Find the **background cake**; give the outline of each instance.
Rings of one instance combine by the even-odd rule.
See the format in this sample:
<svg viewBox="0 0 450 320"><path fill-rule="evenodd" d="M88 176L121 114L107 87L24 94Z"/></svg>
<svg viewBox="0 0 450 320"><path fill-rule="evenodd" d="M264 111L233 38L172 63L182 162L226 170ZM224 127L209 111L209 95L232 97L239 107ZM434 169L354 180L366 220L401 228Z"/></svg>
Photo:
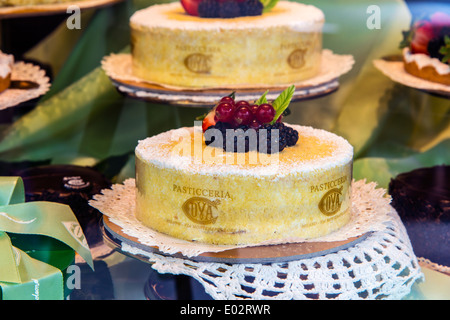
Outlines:
<svg viewBox="0 0 450 320"><path fill-rule="evenodd" d="M92 196L111 186L111 182L100 173L93 168L71 165L46 165L23 170L20 174L24 182L26 201L46 201L62 203L69 205L77 218L91 248L102 241L102 236L99 227L99 222L102 215L98 210L90 206L88 203Z"/></svg>
<svg viewBox="0 0 450 320"><path fill-rule="evenodd" d="M0 51L0 92L2 92L8 88L9 88L11 81L11 77L12 69L14 62L14 58L12 55L6 54Z"/></svg>
<svg viewBox="0 0 450 320"><path fill-rule="evenodd" d="M443 84L450 85L450 15L442 12L437 12L412 22L409 30L403 32L404 38L401 44L405 71L415 76L426 80Z"/></svg>
<svg viewBox="0 0 450 320"><path fill-rule="evenodd" d="M400 174L394 179L392 179L389 185L389 193L392 197L392 205L396 210L401 218L406 228L415 253L419 257L424 257L435 263L450 267L450 166L442 166L423 168Z"/></svg>
<svg viewBox="0 0 450 320"><path fill-rule="evenodd" d="M245 16L230 18L207 18L188 14L179 2L155 5L136 12L130 19L133 68L134 75L151 82L186 87L256 86L261 85L289 84L313 77L319 72L322 47L322 29L324 21L324 14L317 7L282 0L271 10L256 16Z"/></svg>

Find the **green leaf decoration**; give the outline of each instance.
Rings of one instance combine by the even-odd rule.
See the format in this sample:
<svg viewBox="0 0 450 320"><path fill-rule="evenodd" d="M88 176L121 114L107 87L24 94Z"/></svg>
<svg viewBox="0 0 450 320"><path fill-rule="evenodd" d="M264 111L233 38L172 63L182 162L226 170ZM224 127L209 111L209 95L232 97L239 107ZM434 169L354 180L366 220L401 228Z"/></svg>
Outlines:
<svg viewBox="0 0 450 320"><path fill-rule="evenodd" d="M439 53L441 53L444 57L442 58L442 62L445 63L449 64L450 62L450 37L446 35L444 39L445 43L445 45L440 48Z"/></svg>
<svg viewBox="0 0 450 320"><path fill-rule="evenodd" d="M235 91L232 92L232 93L227 96L230 97L234 99L235 99Z"/></svg>
<svg viewBox="0 0 450 320"><path fill-rule="evenodd" d="M255 102L256 105L260 105L263 104L268 103L267 98L266 100L266 96L269 91L268 90L256 101Z"/></svg>
<svg viewBox="0 0 450 320"><path fill-rule="evenodd" d="M269 12L278 2L278 0L260 0L260 1L263 5L263 13Z"/></svg>
<svg viewBox="0 0 450 320"><path fill-rule="evenodd" d="M274 124L280 116L286 110L289 105L295 91L295 86L293 85L286 89L273 101L272 105L274 108L276 112L274 119L270 124Z"/></svg>
<svg viewBox="0 0 450 320"><path fill-rule="evenodd" d="M208 113L203 113L205 114L200 115L195 118L195 120L199 120L200 121L204 120L204 117L205 119Z"/></svg>
<svg viewBox="0 0 450 320"><path fill-rule="evenodd" d="M410 46L412 40L413 32L412 30L408 30L406 31L402 31L402 34L403 38L401 42L400 43L399 48L402 49Z"/></svg>

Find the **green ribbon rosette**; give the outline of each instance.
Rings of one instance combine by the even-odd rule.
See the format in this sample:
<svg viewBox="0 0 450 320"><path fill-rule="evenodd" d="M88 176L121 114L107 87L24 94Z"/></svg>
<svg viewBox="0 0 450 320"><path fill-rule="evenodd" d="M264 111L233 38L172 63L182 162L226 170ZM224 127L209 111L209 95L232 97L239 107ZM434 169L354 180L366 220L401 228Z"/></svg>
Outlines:
<svg viewBox="0 0 450 320"><path fill-rule="evenodd" d="M93 269L93 260L86 239L76 218L69 206L45 201L25 202L25 197L23 181L20 177L0 177L0 298L4 300L59 300L64 299L64 277L63 272L74 260L76 251L86 262Z"/></svg>

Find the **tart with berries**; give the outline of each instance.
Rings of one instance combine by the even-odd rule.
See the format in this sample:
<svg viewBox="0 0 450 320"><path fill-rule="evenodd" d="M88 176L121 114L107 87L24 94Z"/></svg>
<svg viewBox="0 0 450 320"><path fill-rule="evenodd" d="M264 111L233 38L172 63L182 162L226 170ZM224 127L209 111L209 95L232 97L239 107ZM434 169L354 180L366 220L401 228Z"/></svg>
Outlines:
<svg viewBox="0 0 450 320"><path fill-rule="evenodd" d="M256 244L313 238L328 234L344 226L350 219L350 201L352 170L353 148L345 139L327 131L299 125L291 125L283 122L294 88L290 86L275 101L268 102L264 95L256 101L241 101L232 95L225 97L200 121L195 126L176 129L139 141L136 151L136 217L145 225L159 232L181 239L219 245Z"/></svg>
<svg viewBox="0 0 450 320"><path fill-rule="evenodd" d="M437 12L428 17L412 22L410 29L404 32L404 39L401 44L403 51L404 68L408 73L420 78L430 81L450 86L450 15L441 12Z"/></svg>
<svg viewBox="0 0 450 320"><path fill-rule="evenodd" d="M288 1L266 0L182 0L174 3L156 5L137 11L130 20L132 51L132 71L134 75L148 82L184 88L249 88L285 85L298 82L316 76L320 71L322 48L322 29L324 22L323 12L316 7Z"/></svg>

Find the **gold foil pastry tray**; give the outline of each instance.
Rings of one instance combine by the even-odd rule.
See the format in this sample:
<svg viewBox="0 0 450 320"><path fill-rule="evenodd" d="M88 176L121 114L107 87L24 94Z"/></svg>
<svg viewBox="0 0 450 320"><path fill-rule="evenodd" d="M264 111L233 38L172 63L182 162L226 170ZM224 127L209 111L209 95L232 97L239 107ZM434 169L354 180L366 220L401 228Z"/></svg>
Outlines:
<svg viewBox="0 0 450 320"><path fill-rule="evenodd" d="M344 250L353 246L369 237L371 233L371 231L360 236L350 238L342 241L326 242L309 242L259 246L252 246L241 248L231 249L219 252L206 252L194 257L185 257L179 253L171 256L181 257L191 261L204 262L231 263L235 264L242 263L281 263L324 255ZM149 259L143 254L138 254L130 253L122 249L123 243L148 253L156 253L162 255L170 255L160 251L155 247L142 244L137 239L122 232L121 228L112 222L104 214L102 229L104 239L107 244L124 254L149 263Z"/></svg>

